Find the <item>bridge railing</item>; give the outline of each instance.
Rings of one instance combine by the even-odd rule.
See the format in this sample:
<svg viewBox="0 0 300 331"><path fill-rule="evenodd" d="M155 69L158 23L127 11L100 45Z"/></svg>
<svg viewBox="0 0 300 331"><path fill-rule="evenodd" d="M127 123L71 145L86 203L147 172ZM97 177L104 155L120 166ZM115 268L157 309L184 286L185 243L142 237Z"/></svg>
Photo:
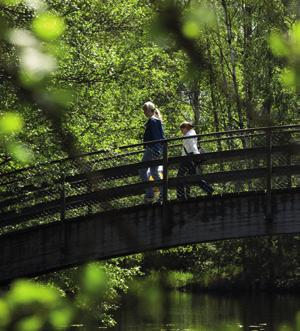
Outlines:
<svg viewBox="0 0 300 331"><path fill-rule="evenodd" d="M55 221L59 221L110 210L139 205L144 203L143 195L147 187L163 187L163 207L177 198L177 192L183 184L191 187L190 197L198 197L205 194L199 185L199 180L204 179L214 187L215 194L234 193L249 191L263 191L266 195L266 209L269 216L272 212L272 190L277 189L300 187L300 150L300 125L291 126L238 130L201 135L197 135L199 145L206 153L181 158L182 141L186 138L175 138L143 144L138 144L80 155L78 157L55 161L0 176L0 231L4 232ZM201 161L201 173L189 175L181 178L177 176L179 165L188 158ZM161 165L163 178L159 181L142 182L139 173L142 169ZM163 147L163 152L157 160L141 162L145 147L150 149L160 143ZM157 195L158 190L154 189Z"/></svg>

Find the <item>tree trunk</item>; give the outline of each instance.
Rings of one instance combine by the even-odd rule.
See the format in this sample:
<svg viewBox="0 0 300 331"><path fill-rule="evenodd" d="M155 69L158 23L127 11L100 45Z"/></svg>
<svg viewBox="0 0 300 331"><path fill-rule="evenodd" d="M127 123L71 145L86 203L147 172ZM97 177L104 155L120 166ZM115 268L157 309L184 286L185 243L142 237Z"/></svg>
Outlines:
<svg viewBox="0 0 300 331"><path fill-rule="evenodd" d="M189 99L194 115L194 125L197 133L201 132L200 131L200 126L201 110L200 95L200 91L199 80L195 79L197 80L193 80L190 87L191 87L189 94Z"/></svg>
<svg viewBox="0 0 300 331"><path fill-rule="evenodd" d="M224 11L226 30L227 38L227 42L229 47L230 57L229 55L231 66L231 75L234 94L234 97L237 109L238 119L238 124L240 129L244 128L242 112L242 107L241 98L240 98L238 85L236 71L236 67L235 52L234 48L232 44L233 41L232 24L226 0L221 0L221 3Z"/></svg>

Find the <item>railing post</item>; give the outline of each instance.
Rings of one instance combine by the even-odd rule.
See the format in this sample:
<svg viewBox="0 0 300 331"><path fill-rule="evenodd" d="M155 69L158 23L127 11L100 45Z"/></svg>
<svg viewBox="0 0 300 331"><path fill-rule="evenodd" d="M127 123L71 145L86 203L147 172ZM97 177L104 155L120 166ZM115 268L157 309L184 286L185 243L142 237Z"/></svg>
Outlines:
<svg viewBox="0 0 300 331"><path fill-rule="evenodd" d="M66 204L65 189L65 177L64 174L61 178L61 183L60 196L61 204L60 217L61 221L64 221L65 219L65 208Z"/></svg>
<svg viewBox="0 0 300 331"><path fill-rule="evenodd" d="M169 142L165 141L163 143L163 194L162 198L163 208L163 226L164 232L167 227L168 217L168 143Z"/></svg>
<svg viewBox="0 0 300 331"><path fill-rule="evenodd" d="M166 141L164 142L163 143L163 198L163 204L167 203L168 199L168 142Z"/></svg>
<svg viewBox="0 0 300 331"><path fill-rule="evenodd" d="M266 174L266 220L268 221L272 221L272 129L267 127L266 132L266 152L267 150L266 159L266 169L267 173Z"/></svg>

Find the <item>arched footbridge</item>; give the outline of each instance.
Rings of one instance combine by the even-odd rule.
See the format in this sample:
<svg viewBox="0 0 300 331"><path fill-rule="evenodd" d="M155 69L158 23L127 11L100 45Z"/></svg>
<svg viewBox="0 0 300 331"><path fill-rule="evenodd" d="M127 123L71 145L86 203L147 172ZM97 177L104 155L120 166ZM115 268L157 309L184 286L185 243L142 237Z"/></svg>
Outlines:
<svg viewBox="0 0 300 331"><path fill-rule="evenodd" d="M164 147L162 157L153 161L141 162L144 146L140 144L83 154L73 158L67 158L1 174L0 179L0 282L6 282L17 277L37 275L94 260L98 260L150 250L187 244L234 238L294 233L300 233L300 125L237 130L199 135L198 141L205 154L181 157L182 138L174 138L158 142ZM201 172L183 177L177 177L179 164L187 158L201 162ZM141 182L138 171L156 165L162 165L163 178L159 181ZM163 203L144 204L143 196L145 187L163 188ZM177 200L176 189L188 184L191 188L191 197L185 201ZM215 192L210 196L206 195L198 184L202 178L213 186ZM152 142L146 147L151 149Z"/></svg>

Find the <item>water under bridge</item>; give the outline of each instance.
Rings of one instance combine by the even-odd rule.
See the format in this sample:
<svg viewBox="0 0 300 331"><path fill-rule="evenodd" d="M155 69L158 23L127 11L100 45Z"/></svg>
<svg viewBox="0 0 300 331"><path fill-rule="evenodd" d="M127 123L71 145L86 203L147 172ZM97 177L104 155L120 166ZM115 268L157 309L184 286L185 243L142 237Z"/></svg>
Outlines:
<svg viewBox="0 0 300 331"><path fill-rule="evenodd" d="M141 162L144 146L138 144L83 154L79 156L44 163L0 175L0 282L6 282L17 277L32 276L84 263L93 260L98 260L150 250L188 244L235 238L295 233L300 233L300 125L247 129L198 135L198 143L206 153L181 157L182 138L175 138L162 141L163 151L161 158L153 161ZM141 182L138 170L161 164L164 177L159 181ZM188 158L201 163L201 172L183 177L177 177L179 163ZM143 191L150 186L163 188L163 203L144 204ZM184 184L191 186L191 197L183 201L177 199L176 190ZM204 179L214 187L213 195L207 196L199 185L199 179Z"/></svg>

